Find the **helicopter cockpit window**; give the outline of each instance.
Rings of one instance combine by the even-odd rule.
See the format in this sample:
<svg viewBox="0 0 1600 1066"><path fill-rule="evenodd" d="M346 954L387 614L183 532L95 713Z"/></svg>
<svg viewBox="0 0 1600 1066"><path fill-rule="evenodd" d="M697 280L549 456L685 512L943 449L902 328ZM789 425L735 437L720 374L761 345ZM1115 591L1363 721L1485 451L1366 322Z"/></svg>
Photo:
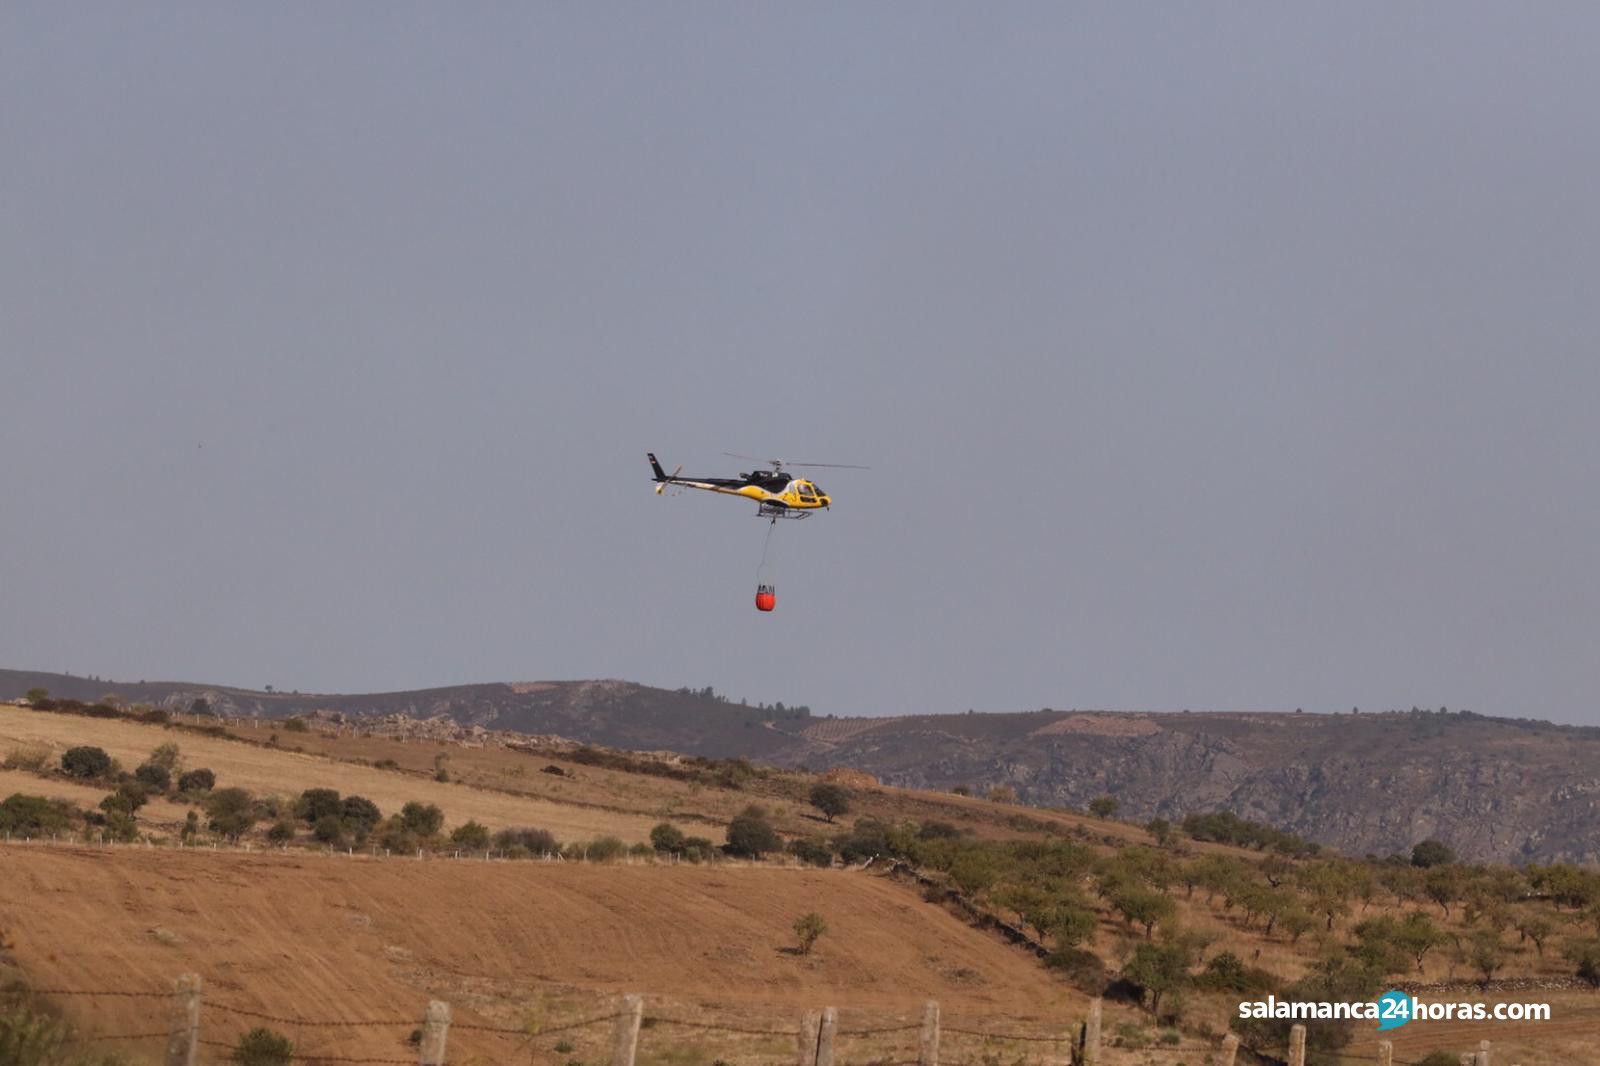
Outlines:
<svg viewBox="0 0 1600 1066"><path fill-rule="evenodd" d="M819 484L813 483L812 488L816 495L819 497L825 496L826 494Z"/></svg>
<svg viewBox="0 0 1600 1066"><path fill-rule="evenodd" d="M813 493L813 486L802 482L798 487L798 493L802 499L810 499L814 498Z"/></svg>

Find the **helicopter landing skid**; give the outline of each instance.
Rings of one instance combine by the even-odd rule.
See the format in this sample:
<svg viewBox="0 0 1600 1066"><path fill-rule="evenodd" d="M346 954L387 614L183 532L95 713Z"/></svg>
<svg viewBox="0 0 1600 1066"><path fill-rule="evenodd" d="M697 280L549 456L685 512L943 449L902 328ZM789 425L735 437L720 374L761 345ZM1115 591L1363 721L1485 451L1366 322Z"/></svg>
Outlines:
<svg viewBox="0 0 1600 1066"><path fill-rule="evenodd" d="M809 517L810 511L792 509L786 505L763 502L758 506L758 517L775 520L780 519L800 520Z"/></svg>

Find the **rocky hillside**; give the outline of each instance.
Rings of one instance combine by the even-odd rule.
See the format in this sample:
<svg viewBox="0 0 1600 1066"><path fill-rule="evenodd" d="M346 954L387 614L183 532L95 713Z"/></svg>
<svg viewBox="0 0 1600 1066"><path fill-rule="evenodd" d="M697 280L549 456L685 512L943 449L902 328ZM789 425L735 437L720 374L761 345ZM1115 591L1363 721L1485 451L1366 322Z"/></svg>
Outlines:
<svg viewBox="0 0 1600 1066"><path fill-rule="evenodd" d="M186 709L198 698L227 716L279 717L323 711L359 719L398 713L420 718L440 716L489 729L556 735L609 746L719 757L742 755L775 764L862 769L889 784L936 789L1010 785L1026 804L1079 807L1106 793L1119 799L1122 816L1142 820L1224 808L1355 855L1404 851L1428 836L1446 840L1466 859L1600 862L1600 730L1458 713L1414 712L1344 715L1198 713L1152 714L1053 711L874 718L815 718L759 710L697 694L611 681L488 684L366 695L275 693L184 683L116 683L48 674L0 670L0 698L17 697L37 686L68 699L96 700L112 692L124 700Z"/></svg>

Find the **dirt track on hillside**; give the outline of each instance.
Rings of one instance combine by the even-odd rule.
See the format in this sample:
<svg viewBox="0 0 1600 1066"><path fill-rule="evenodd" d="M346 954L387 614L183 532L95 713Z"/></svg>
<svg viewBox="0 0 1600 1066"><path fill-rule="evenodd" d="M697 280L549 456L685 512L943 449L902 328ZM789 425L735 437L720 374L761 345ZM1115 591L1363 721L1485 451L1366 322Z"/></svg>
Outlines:
<svg viewBox="0 0 1600 1066"><path fill-rule="evenodd" d="M303 1019L419 1018L430 997L452 1002L458 1021L520 1026L532 1009L546 1025L608 1010L614 993L640 991L654 1009L693 1018L732 1018L782 1029L805 1007L838 1005L845 1018L911 1019L929 996L940 1000L948 1017L1018 1016L1055 1019L1063 1028L1084 1006L1032 961L886 880L865 873L734 866L618 866L190 852L133 848L98 850L34 844L0 846L0 925L14 940L16 959L38 988L163 991L180 972L197 971L207 980L207 1037L232 1040L247 1020L224 1012L226 1006ZM393 1055L410 1030L280 1028L323 1054ZM148 1032L161 1000L72 999L77 1017L107 1032ZM794 919L812 909L824 915L831 929L809 959L792 954ZM506 1062L515 1043L462 1030L456 1047ZM607 1037L603 1026L574 1038L579 1050ZM792 1043L776 1037L763 1044L773 1055L788 1054ZM665 1027L649 1034L661 1048L670 1037Z"/></svg>

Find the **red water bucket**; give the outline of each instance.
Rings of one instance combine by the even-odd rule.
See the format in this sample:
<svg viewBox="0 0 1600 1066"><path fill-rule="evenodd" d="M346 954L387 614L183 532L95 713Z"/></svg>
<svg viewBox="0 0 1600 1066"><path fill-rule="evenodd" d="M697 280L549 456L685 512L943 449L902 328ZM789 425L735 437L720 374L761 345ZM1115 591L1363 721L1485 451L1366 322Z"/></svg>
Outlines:
<svg viewBox="0 0 1600 1066"><path fill-rule="evenodd" d="M765 612L773 611L776 603L775 586L762 584L758 586L755 600L758 610Z"/></svg>

